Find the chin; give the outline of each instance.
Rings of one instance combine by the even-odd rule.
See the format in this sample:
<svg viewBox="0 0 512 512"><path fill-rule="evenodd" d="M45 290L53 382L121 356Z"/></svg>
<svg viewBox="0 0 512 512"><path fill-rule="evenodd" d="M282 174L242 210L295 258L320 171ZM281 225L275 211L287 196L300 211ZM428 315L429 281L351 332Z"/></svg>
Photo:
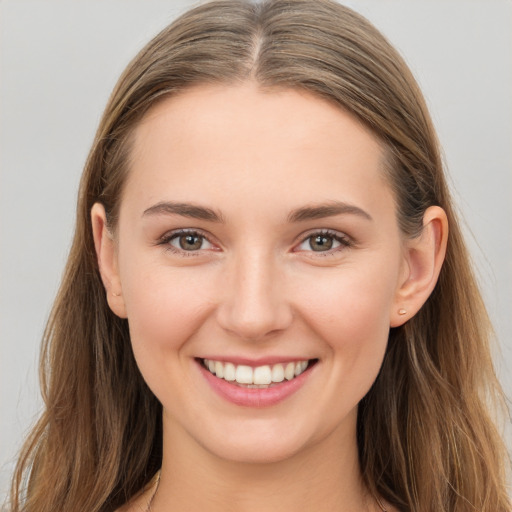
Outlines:
<svg viewBox="0 0 512 512"><path fill-rule="evenodd" d="M281 462L307 452L309 447L315 444L314 433L303 423L295 429L291 428L289 422L285 424L265 421L245 421L235 428L221 429L208 439L195 439L207 450L215 456L226 461L251 464L267 464Z"/></svg>
<svg viewBox="0 0 512 512"><path fill-rule="evenodd" d="M256 441L250 443L247 439L243 442L239 443L227 442L225 446L216 446L210 450L213 455L226 461L244 464L270 464L282 462L290 459L303 451L302 447L294 446L288 443L284 443L280 440L266 442Z"/></svg>

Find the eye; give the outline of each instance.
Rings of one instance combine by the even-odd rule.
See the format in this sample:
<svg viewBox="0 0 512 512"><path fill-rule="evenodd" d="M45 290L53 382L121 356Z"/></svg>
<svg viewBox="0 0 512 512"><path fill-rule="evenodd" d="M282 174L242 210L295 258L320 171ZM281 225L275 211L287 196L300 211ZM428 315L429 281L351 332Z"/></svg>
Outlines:
<svg viewBox="0 0 512 512"><path fill-rule="evenodd" d="M214 249L214 245L203 235L196 231L180 230L180 231L168 234L161 239L160 244L167 245L169 249L175 252L195 252L203 250L209 250Z"/></svg>
<svg viewBox="0 0 512 512"><path fill-rule="evenodd" d="M326 231L321 231L309 235L297 246L297 250L302 251L325 252L334 252L341 248L350 246L351 242L349 238L341 233Z"/></svg>

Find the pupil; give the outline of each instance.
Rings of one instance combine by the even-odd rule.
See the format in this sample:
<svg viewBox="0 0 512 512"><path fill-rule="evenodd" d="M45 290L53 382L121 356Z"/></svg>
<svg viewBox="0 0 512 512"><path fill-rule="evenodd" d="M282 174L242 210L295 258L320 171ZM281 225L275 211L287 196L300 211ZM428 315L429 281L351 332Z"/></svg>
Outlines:
<svg viewBox="0 0 512 512"><path fill-rule="evenodd" d="M333 244L332 238L321 235L317 235L319 236L314 237L312 241L310 244L313 250L316 251L323 251L331 249Z"/></svg>
<svg viewBox="0 0 512 512"><path fill-rule="evenodd" d="M185 235L181 236L179 240L180 242L180 247L185 250L193 250L200 249L202 242L201 237L200 237L196 235L192 235L188 234L190 235Z"/></svg>

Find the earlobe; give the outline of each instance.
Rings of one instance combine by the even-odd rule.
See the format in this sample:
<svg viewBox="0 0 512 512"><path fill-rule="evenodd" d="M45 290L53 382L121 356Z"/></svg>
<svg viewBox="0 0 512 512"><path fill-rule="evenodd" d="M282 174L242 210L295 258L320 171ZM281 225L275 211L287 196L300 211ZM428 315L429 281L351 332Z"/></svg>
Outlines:
<svg viewBox="0 0 512 512"><path fill-rule="evenodd" d="M398 287L390 320L390 327L397 327L403 324L418 312L433 291L436 284L445 258L448 235L448 223L446 214L443 209L437 206L432 206L426 210L423 219L423 229L419 236L406 242L405 266L406 270Z"/></svg>
<svg viewBox="0 0 512 512"><path fill-rule="evenodd" d="M115 240L108 228L104 206L99 203L95 203L91 210L91 221L96 254L100 273L105 288L108 304L112 311L118 316L122 318L126 318L126 311L124 299L122 294L121 283L118 268Z"/></svg>

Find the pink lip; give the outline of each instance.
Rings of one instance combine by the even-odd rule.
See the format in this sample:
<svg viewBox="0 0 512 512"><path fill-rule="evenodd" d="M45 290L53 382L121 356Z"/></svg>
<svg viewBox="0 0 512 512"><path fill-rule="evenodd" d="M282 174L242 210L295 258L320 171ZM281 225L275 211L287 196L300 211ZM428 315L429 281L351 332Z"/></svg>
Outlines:
<svg viewBox="0 0 512 512"><path fill-rule="evenodd" d="M297 377L289 381L285 381L268 388L248 388L242 387L215 376L211 373L198 361L198 365L203 376L214 391L223 398L239 406L252 407L265 407L274 405L281 402L299 390L310 376L311 372L309 368ZM250 366L254 365L253 361Z"/></svg>

